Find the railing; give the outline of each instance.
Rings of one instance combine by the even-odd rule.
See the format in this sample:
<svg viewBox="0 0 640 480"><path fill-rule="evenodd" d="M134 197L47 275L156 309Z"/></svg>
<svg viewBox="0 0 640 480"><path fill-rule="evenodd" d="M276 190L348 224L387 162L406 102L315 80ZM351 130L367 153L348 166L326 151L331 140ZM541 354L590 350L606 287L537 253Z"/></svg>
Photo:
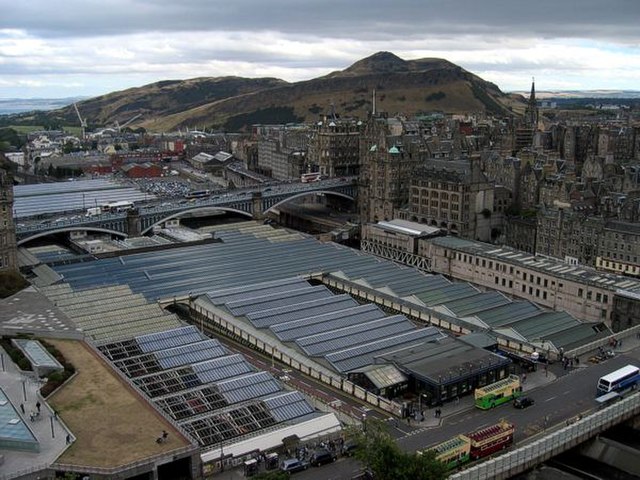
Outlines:
<svg viewBox="0 0 640 480"><path fill-rule="evenodd" d="M570 358L594 351L601 347L608 348L613 339L618 341L626 339L630 337L640 335L640 324L630 328L613 334L576 348L564 353Z"/></svg>

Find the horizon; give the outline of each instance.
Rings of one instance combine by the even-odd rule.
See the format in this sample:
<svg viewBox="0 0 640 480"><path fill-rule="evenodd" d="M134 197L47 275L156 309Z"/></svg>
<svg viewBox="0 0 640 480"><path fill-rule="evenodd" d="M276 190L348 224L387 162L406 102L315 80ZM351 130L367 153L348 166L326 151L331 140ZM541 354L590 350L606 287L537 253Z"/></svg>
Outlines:
<svg viewBox="0 0 640 480"><path fill-rule="evenodd" d="M291 0L272 0L267 4L253 0L241 0L231 3L216 1L186 0L179 5L163 0L150 3L143 0L108 0L88 7L82 0L63 0L64 8L43 0L14 3L0 20L0 58L4 67L0 80L0 98L61 98L83 96L93 97L163 80L234 75L249 78L274 77L291 82L311 79L342 69L378 51L389 51L405 60L433 57L446 59L507 91L528 91L533 76L540 90L634 90L640 77L640 45L637 40L636 18L640 17L640 2L584 0L579 7L552 0L540 0L533 9L529 4L499 0L475 0L461 0L453 4L439 0L401 0L390 7L387 2L355 0L347 4L314 0L292 6Z"/></svg>

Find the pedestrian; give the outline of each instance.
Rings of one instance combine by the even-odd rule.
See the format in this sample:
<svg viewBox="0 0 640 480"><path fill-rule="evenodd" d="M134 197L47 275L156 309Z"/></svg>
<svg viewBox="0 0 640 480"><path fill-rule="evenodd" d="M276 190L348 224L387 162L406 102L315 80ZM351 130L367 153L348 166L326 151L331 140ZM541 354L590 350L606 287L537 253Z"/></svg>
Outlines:
<svg viewBox="0 0 640 480"><path fill-rule="evenodd" d="M39 401L36 403L36 407L39 414L40 413L41 407L41 405Z"/></svg>
<svg viewBox="0 0 640 480"><path fill-rule="evenodd" d="M545 377L548 377L548 368L546 364L544 366Z"/></svg>
<svg viewBox="0 0 640 480"><path fill-rule="evenodd" d="M619 340L618 343L618 347L621 348L622 346L622 340Z"/></svg>
<svg viewBox="0 0 640 480"><path fill-rule="evenodd" d="M24 405L23 403L20 403L20 408L23 415L25 414L25 410Z"/></svg>
<svg viewBox="0 0 640 480"><path fill-rule="evenodd" d="M523 373L522 376L522 383L525 383L527 378L527 377L526 373Z"/></svg>
<svg viewBox="0 0 640 480"><path fill-rule="evenodd" d="M167 433L164 429L162 432L162 436L163 440L166 440L168 436L168 431Z"/></svg>

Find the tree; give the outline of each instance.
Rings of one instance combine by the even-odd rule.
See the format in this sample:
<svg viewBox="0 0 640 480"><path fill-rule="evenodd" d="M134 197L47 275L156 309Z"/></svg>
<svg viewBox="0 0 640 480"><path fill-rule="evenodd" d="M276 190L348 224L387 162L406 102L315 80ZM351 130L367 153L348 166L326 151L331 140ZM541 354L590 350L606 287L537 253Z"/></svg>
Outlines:
<svg viewBox="0 0 640 480"><path fill-rule="evenodd" d="M5 298L13 295L23 289L27 287L29 284L20 274L17 270L8 270L0 273L0 298Z"/></svg>
<svg viewBox="0 0 640 480"><path fill-rule="evenodd" d="M420 455L402 452L386 430L386 426L382 423L374 420L367 420L366 425L366 432L352 433L358 445L355 455L373 474L376 480L444 480L448 475L447 466L436 460L434 452L425 452Z"/></svg>

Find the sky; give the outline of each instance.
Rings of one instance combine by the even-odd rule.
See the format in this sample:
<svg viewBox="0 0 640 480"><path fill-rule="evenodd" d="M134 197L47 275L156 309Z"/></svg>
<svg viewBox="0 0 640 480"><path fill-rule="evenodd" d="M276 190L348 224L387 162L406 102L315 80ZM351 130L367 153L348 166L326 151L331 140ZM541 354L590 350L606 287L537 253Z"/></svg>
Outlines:
<svg viewBox="0 0 640 480"><path fill-rule="evenodd" d="M640 0L357 0L0 0L0 98L55 98L98 95L163 80L221 76L276 77L290 82L310 79L343 69L356 61L380 51L389 51L406 60L433 57L446 59L498 85L504 91L528 91L534 76L537 90L640 89Z"/></svg>

